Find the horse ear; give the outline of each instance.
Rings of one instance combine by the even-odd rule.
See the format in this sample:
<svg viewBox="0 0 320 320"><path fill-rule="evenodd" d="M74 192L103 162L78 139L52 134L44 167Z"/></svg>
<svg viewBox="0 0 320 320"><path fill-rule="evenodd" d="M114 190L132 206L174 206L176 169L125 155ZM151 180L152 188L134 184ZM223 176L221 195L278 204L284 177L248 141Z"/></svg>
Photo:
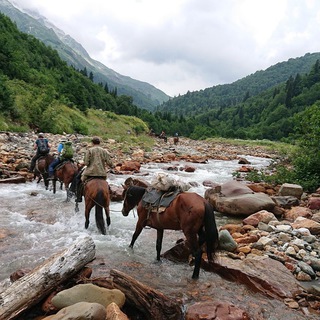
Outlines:
<svg viewBox="0 0 320 320"><path fill-rule="evenodd" d="M127 185L123 184L122 185L123 189L127 189L129 187Z"/></svg>

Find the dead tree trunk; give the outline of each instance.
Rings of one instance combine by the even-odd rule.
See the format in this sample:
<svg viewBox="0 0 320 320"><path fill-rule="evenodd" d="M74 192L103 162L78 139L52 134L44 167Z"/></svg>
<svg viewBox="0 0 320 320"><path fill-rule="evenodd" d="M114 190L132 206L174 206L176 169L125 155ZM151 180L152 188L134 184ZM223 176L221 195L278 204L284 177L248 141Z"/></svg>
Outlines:
<svg viewBox="0 0 320 320"><path fill-rule="evenodd" d="M77 273L88 263L94 259L95 255L95 245L92 239L87 237L76 242L69 248L53 256L37 267L29 273L15 282L3 292L0 293L0 320L6 320L13 319L25 310L36 304L44 298L60 284Z"/></svg>
<svg viewBox="0 0 320 320"><path fill-rule="evenodd" d="M122 272L112 269L110 272L111 279L96 279L91 282L97 285L106 287L111 289L114 288L121 290L126 296L126 302L139 310L145 315L147 319L168 319L177 320L182 319L182 312L181 305L175 301L169 298L160 292L146 286Z"/></svg>

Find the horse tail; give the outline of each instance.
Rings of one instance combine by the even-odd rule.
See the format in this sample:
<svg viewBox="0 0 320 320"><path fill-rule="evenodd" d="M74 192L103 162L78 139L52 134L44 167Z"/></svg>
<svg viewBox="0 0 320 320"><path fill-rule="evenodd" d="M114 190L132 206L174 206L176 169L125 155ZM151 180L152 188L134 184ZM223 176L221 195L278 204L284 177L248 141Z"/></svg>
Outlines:
<svg viewBox="0 0 320 320"><path fill-rule="evenodd" d="M102 189L100 189L97 193L95 200L95 214L96 224L98 229L101 233L105 235L106 234L106 230L105 223L103 217L103 209L105 200L104 198L104 194Z"/></svg>
<svg viewBox="0 0 320 320"><path fill-rule="evenodd" d="M205 229L205 239L206 243L208 260L211 261L215 258L215 254L218 247L219 241L219 237L215 219L213 206L208 202L206 200L205 205L204 225Z"/></svg>

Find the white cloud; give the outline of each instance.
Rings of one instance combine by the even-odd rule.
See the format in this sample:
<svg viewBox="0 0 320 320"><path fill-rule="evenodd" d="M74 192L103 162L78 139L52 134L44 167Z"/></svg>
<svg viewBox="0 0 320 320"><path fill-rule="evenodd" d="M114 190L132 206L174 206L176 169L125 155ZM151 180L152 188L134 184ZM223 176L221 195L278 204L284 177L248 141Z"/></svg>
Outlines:
<svg viewBox="0 0 320 320"><path fill-rule="evenodd" d="M58 27L82 44L92 57L119 73L151 84L172 96L206 88L217 84L230 83L257 71L265 69L273 64L303 55L308 52L320 52L318 43L320 28L320 2L316 0L211 0L100 0L54 0L16 0L14 1L29 8L34 7Z"/></svg>

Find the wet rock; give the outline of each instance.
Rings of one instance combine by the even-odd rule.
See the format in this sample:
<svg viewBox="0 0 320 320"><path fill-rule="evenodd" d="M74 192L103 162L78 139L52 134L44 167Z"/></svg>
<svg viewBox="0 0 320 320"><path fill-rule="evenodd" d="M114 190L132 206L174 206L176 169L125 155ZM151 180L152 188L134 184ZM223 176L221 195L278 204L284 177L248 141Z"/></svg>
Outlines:
<svg viewBox="0 0 320 320"><path fill-rule="evenodd" d="M273 297L292 298L295 292L302 288L301 286L289 270L281 263L265 256L250 255L242 260L234 260L223 256L219 256L211 270L217 272L222 276L228 279L238 281L241 279L241 283L246 283L248 287L257 292L260 292L268 296Z"/></svg>
<svg viewBox="0 0 320 320"><path fill-rule="evenodd" d="M210 320L214 319L233 320L250 320L248 313L242 309L228 302L220 301L202 302L196 303L188 307L186 314L186 320Z"/></svg>

